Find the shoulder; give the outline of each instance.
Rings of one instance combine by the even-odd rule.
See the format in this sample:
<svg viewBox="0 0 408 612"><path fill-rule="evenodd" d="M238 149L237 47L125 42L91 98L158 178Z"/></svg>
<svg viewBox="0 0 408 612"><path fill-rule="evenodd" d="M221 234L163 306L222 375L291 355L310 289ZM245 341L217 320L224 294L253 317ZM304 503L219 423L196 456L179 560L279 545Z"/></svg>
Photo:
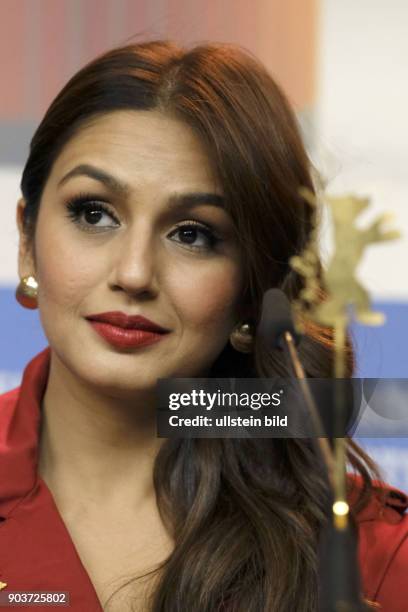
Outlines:
<svg viewBox="0 0 408 612"><path fill-rule="evenodd" d="M408 574L408 497L406 493L383 482L373 481L373 490L368 503L363 509L356 514L356 521L358 529L359 549L359 558L364 594L369 600L374 601L381 605L380 610L398 612L406 612L408 605L408 582L406 578ZM362 484L359 477L354 477L355 492Z"/></svg>

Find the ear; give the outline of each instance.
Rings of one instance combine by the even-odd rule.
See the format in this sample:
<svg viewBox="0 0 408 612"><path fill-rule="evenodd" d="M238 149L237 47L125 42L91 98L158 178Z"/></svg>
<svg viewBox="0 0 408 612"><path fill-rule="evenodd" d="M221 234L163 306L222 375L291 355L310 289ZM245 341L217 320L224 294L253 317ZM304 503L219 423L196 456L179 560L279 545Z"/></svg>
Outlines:
<svg viewBox="0 0 408 612"><path fill-rule="evenodd" d="M17 203L16 218L18 228L19 236L18 261L18 273L21 278L25 276L31 275L35 276L35 264L32 249L33 245L29 244L23 228L23 213L26 204L24 198L20 198Z"/></svg>

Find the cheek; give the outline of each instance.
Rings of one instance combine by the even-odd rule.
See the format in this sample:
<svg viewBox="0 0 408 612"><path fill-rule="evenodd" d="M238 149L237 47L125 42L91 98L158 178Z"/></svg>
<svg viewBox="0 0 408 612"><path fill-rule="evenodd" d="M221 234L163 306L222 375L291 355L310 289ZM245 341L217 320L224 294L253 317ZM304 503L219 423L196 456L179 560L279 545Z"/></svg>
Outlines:
<svg viewBox="0 0 408 612"><path fill-rule="evenodd" d="M70 310L74 310L81 304L81 298L87 294L98 276L94 260L91 267L88 258L77 243L73 249L72 238L59 229L53 233L51 223L47 228L42 225L37 234L37 245L41 245L36 250L37 276L39 284L39 306L44 310L57 306L65 307Z"/></svg>
<svg viewBox="0 0 408 612"><path fill-rule="evenodd" d="M209 266L192 275L187 273L178 275L173 280L173 299L182 323L187 326L200 326L199 330L206 328L233 324L235 320L235 308L240 295L242 284L242 276L240 268L231 262L220 262Z"/></svg>

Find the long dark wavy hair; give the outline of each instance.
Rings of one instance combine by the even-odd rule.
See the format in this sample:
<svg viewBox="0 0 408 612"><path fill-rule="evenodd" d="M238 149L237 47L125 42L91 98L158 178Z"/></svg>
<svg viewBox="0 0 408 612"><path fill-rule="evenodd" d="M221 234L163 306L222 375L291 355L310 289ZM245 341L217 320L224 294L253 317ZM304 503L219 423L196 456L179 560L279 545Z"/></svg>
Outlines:
<svg viewBox="0 0 408 612"><path fill-rule="evenodd" d="M123 109L160 111L189 125L204 144L212 167L223 188L226 202L244 252L246 285L243 300L250 305L254 325L258 322L263 292L271 287L281 287L292 301L303 287L302 278L289 268L288 258L303 251L312 228L311 207L298 195L300 185L314 191L311 164L306 154L295 115L281 90L263 66L251 54L232 44L204 44L187 50L171 42L158 40L115 48L90 63L73 76L52 103L32 139L20 185L25 199L24 228L28 240L34 244L36 223L42 193L53 163L66 143L94 116ZM307 439L194 439L166 439L156 458L153 477L160 514L176 545L166 561L152 571L157 580L149 608L153 612L214 612L224 610L239 612L313 612L318 606L318 574L317 551L319 532L326 519L327 483L320 469L315 446ZM291 375L279 352L267 350L256 342L252 353L239 353L228 343L212 366L211 375L225 377L267 377ZM308 323L299 351L308 377L333 377L333 329ZM373 478L382 481L377 465L351 440L347 440L348 467L362 476L363 486L352 516L365 506L371 494ZM353 346L348 336L345 354L348 377L354 373Z"/></svg>

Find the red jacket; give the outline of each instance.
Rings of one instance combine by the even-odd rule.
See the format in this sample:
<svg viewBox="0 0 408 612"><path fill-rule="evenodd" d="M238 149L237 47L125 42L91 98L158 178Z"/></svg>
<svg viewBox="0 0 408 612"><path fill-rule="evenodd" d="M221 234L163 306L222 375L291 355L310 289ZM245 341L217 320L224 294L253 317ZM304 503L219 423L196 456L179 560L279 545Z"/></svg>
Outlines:
<svg viewBox="0 0 408 612"><path fill-rule="evenodd" d="M77 612L102 612L102 608L89 576L81 561L48 487L37 473L37 453L41 403L48 376L50 350L48 346L32 360L25 369L21 386L0 396L0 583L0 596L9 591L68 591L70 595L70 610ZM388 486L386 504L381 505L378 497L374 494L369 504L358 516L359 540L359 557L364 595L368 599L380 603L382 612L408 612L408 514L404 514L408 506L408 498L404 493ZM46 606L44 610L61 610L60 606Z"/></svg>

